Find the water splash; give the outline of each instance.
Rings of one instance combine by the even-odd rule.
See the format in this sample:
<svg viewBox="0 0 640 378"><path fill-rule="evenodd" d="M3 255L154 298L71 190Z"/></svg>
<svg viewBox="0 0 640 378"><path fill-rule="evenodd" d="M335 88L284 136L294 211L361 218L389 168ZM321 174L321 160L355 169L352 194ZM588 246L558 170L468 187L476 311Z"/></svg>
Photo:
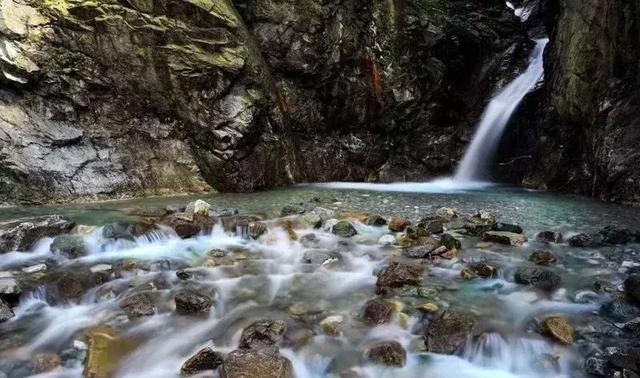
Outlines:
<svg viewBox="0 0 640 378"><path fill-rule="evenodd" d="M489 173L488 168L504 130L510 118L527 93L532 90L544 74L543 59L544 50L548 42L548 38L535 40L536 45L531 55L529 65L526 70L492 99L485 111L470 145L465 153L464 157L455 174L454 181L459 182L471 182L485 179Z"/></svg>

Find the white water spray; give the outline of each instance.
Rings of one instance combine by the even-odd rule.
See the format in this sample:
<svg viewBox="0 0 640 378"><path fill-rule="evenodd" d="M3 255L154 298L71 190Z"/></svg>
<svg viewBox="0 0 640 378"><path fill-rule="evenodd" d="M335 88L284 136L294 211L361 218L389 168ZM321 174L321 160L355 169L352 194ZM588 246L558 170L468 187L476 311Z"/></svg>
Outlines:
<svg viewBox="0 0 640 378"><path fill-rule="evenodd" d="M464 157L455 174L454 181L465 182L481 180L488 175L488 168L507 123L518 106L528 92L532 90L544 74L543 59L544 49L548 42L547 38L535 40L536 44L531 56L529 65L526 70L491 100L483 115L480 123L470 145L465 153Z"/></svg>

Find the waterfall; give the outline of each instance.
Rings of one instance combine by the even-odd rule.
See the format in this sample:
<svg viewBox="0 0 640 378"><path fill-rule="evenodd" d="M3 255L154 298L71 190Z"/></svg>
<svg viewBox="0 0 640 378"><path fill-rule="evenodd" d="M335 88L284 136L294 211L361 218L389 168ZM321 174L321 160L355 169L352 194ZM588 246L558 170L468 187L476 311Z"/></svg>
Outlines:
<svg viewBox="0 0 640 378"><path fill-rule="evenodd" d="M543 58L544 49L548 42L548 38L535 40L535 47L530 57L529 65L526 70L508 85L501 90L490 102L484 112L478 127L460 165L459 166L453 179L457 182L466 182L486 179L489 173L488 169L505 128L512 115L527 93L532 89L544 75ZM524 16L520 10L516 8L515 13Z"/></svg>

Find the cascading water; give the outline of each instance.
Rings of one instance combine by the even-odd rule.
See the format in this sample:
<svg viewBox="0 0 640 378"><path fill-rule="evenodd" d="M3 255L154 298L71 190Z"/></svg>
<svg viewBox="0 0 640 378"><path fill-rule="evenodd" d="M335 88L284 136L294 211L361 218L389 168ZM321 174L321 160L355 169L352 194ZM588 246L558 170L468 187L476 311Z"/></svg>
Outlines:
<svg viewBox="0 0 640 378"><path fill-rule="evenodd" d="M489 165L502 135L509 120L516 109L525 96L538 82L544 75L543 58L544 48L548 42L547 38L535 40L536 45L531 56L529 65L526 70L492 99L484 113L470 145L465 153L463 160L459 166L453 180L459 182L478 181L487 178Z"/></svg>

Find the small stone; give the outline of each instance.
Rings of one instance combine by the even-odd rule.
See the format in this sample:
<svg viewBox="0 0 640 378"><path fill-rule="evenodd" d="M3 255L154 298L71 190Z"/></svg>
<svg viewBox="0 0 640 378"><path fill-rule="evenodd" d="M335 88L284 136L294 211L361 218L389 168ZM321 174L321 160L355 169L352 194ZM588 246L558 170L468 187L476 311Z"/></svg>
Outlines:
<svg viewBox="0 0 640 378"><path fill-rule="evenodd" d="M363 320L369 325L377 325L389 323L391 319L393 312L393 306L388 302L381 299L376 298L368 301L365 305L363 316Z"/></svg>
<svg viewBox="0 0 640 378"><path fill-rule="evenodd" d="M524 244L527 240L526 236L519 234L510 232L494 231L485 232L482 238L483 241L491 242L508 245L515 246L520 246Z"/></svg>
<svg viewBox="0 0 640 378"><path fill-rule="evenodd" d="M369 215L366 220L366 224L372 226L384 226L388 223L386 219L381 216L377 215Z"/></svg>
<svg viewBox="0 0 640 378"><path fill-rule="evenodd" d="M572 344L574 337L574 331L573 327L569 323L568 319L562 316L552 316L544 319L540 324L540 329L541 333L549 336L564 344Z"/></svg>
<svg viewBox="0 0 640 378"><path fill-rule="evenodd" d="M340 221L334 225L331 230L333 234L334 234L341 237L351 237L357 234L357 232L353 225L348 221Z"/></svg>
<svg viewBox="0 0 640 378"><path fill-rule="evenodd" d="M561 233L552 231L542 231L536 235L536 241L544 243L561 243L563 240L563 236Z"/></svg>
<svg viewBox="0 0 640 378"><path fill-rule="evenodd" d="M546 266L551 266L553 265L558 261L554 253L548 250L537 250L530 255L529 260L533 262L537 265Z"/></svg>
<svg viewBox="0 0 640 378"><path fill-rule="evenodd" d="M203 294L193 289L180 289L175 295L174 299L176 307L176 312L180 314L190 314L204 312L208 312L213 304L213 300L209 295Z"/></svg>
<svg viewBox="0 0 640 378"><path fill-rule="evenodd" d="M223 356L209 347L205 347L184 362L181 368L181 375L185 376L194 375L204 371L217 369L221 365L223 364Z"/></svg>
<svg viewBox="0 0 640 378"><path fill-rule="evenodd" d="M389 223L388 227L391 231L396 232L401 232L405 230L411 223L406 219L398 217L393 217Z"/></svg>
<svg viewBox="0 0 640 378"><path fill-rule="evenodd" d="M458 214L456 210L451 208L443 207L439 208L436 212L436 216L437 216L446 220L445 221L449 222L453 220L458 217Z"/></svg>
<svg viewBox="0 0 640 378"><path fill-rule="evenodd" d="M396 262L393 262L382 270L378 275L378 279L375 286L382 287L401 287L406 285L413 286L418 285L422 282L424 269L422 266L405 264Z"/></svg>
<svg viewBox="0 0 640 378"><path fill-rule="evenodd" d="M36 373L42 373L49 372L61 366L62 362L60 356L54 353L38 353L33 357L34 369Z"/></svg>
<svg viewBox="0 0 640 378"><path fill-rule="evenodd" d="M438 312L439 308L436 304L428 302L416 305L415 308L419 311L429 314L433 314Z"/></svg>
<svg viewBox="0 0 640 378"><path fill-rule="evenodd" d="M367 359L375 363L395 367L403 367L406 363L406 352L402 345L396 341L384 341L375 344L366 351Z"/></svg>

